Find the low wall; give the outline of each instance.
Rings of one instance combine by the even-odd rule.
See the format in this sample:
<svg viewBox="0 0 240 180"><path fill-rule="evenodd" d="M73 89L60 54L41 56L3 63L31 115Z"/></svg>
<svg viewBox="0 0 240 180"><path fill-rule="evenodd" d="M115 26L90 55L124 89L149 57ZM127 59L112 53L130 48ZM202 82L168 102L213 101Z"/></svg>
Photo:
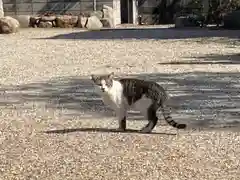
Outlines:
<svg viewBox="0 0 240 180"><path fill-rule="evenodd" d="M3 2L3 6L5 14L6 15L30 15L41 14L48 11L52 12L56 14L61 14L70 13L74 15L78 15L82 12L92 12L94 9L94 7L98 8L95 10L99 10L102 9L102 6L105 5L112 7L113 7L113 0L101 0L103 1L96 0L96 7L94 4L94 0L2 0Z"/></svg>

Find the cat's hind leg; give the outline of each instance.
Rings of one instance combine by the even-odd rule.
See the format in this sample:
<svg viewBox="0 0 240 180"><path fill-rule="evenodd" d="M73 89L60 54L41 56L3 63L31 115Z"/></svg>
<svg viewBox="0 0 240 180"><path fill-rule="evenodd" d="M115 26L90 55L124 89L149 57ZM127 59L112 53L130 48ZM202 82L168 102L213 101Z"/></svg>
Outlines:
<svg viewBox="0 0 240 180"><path fill-rule="evenodd" d="M123 108L119 108L117 111L118 121L119 125L118 130L121 131L125 131L126 129L126 116L127 112L126 108L122 107Z"/></svg>
<svg viewBox="0 0 240 180"><path fill-rule="evenodd" d="M153 104L149 106L147 110L147 112L148 124L140 130L140 132L145 133L149 133L153 130L156 125L158 120L157 115L156 113L157 109L155 105L156 104Z"/></svg>
<svg viewBox="0 0 240 180"><path fill-rule="evenodd" d="M126 116L125 116L121 119L119 119L119 125L118 130L121 131L125 131L126 129Z"/></svg>

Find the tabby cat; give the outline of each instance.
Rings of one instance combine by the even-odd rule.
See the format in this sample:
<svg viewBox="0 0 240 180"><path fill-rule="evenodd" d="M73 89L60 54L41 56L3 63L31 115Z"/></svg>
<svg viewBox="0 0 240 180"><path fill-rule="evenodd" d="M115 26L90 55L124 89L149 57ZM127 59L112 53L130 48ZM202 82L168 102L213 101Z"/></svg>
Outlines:
<svg viewBox="0 0 240 180"><path fill-rule="evenodd" d="M134 107L138 109L142 113L146 115L148 120L148 124L139 131L145 133L150 133L156 125L158 120L156 113L160 108L167 123L176 128L181 129L186 128L186 124L180 124L174 121L170 115L170 109L166 106L167 94L163 87L156 83L151 81L142 80L133 78L125 78L118 80L114 80L114 72L106 75L91 75L91 79L98 88L101 95L103 99L104 104L109 106L115 111L118 118L119 124L119 131L126 131L126 116L128 108Z"/></svg>

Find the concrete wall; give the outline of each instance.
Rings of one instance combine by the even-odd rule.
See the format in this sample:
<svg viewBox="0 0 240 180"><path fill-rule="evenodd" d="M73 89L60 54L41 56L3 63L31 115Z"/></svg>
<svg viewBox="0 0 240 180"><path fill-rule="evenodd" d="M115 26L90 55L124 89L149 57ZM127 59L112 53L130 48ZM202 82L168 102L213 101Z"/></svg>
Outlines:
<svg viewBox="0 0 240 180"><path fill-rule="evenodd" d="M117 24L121 24L121 0L113 0L113 13L115 24L115 25ZM139 23L138 22L138 15L137 0L132 0L133 2L133 6L132 13L133 13L132 15L133 19L132 23L135 24Z"/></svg>
<svg viewBox="0 0 240 180"><path fill-rule="evenodd" d="M3 1L1 0L0 1L0 18L4 16L3 5Z"/></svg>
<svg viewBox="0 0 240 180"><path fill-rule="evenodd" d="M133 0L133 24L138 24L138 1L137 0Z"/></svg>
<svg viewBox="0 0 240 180"><path fill-rule="evenodd" d="M116 25L121 24L121 6L120 1L122 0L113 0L113 10L114 24Z"/></svg>
<svg viewBox="0 0 240 180"><path fill-rule="evenodd" d="M94 10L94 0L3 0L3 4L5 15L23 15L27 14L31 15L34 14L38 14L49 11L53 12L57 14L66 13L70 13L78 15L81 12L90 12ZM96 6L97 10L101 10L103 4L107 5L111 7L113 6L113 0L96 0Z"/></svg>

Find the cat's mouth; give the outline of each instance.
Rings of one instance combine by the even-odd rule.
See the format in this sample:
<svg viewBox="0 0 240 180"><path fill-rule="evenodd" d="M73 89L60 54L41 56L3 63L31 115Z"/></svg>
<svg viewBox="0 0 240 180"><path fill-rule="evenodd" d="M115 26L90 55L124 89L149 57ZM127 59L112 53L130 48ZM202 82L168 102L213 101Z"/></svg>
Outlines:
<svg viewBox="0 0 240 180"><path fill-rule="evenodd" d="M105 92L105 89L101 87L100 90L103 92Z"/></svg>

